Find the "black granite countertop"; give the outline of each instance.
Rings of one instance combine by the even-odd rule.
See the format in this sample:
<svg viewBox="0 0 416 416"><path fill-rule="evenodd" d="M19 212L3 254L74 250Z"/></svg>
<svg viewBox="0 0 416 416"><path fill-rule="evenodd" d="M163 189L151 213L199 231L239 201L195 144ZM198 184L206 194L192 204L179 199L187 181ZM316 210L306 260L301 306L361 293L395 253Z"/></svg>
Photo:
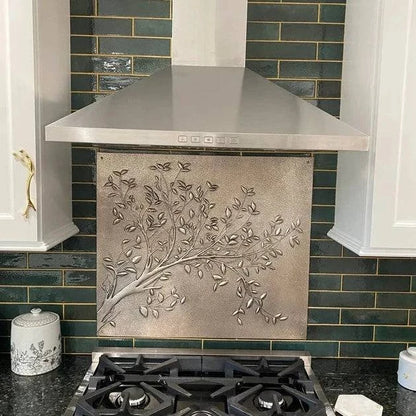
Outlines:
<svg viewBox="0 0 416 416"><path fill-rule="evenodd" d="M0 355L0 371L2 375L0 383L0 416L57 416L63 414L73 394L89 366L91 361L90 356L64 356L62 365L57 369L51 372L40 376L29 377L14 375L10 369L10 359L8 355ZM363 394L384 406L383 416L416 416L416 393L401 388L397 383L397 361L371 360L357 360L313 359L312 366L332 406L340 394Z"/></svg>

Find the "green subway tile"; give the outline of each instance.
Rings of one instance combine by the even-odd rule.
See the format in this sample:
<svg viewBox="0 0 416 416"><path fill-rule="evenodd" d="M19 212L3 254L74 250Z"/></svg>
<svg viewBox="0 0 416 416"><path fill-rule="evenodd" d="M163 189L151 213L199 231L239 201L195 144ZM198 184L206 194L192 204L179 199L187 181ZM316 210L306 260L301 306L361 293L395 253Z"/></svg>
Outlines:
<svg viewBox="0 0 416 416"><path fill-rule="evenodd" d="M301 351L305 351L310 352L313 357L338 357L338 342L320 342L306 341L302 342L296 341L272 341L272 349L286 351L284 350Z"/></svg>
<svg viewBox="0 0 416 416"><path fill-rule="evenodd" d="M356 341L371 341L373 337L373 328L369 326L349 326L345 325L341 326L329 325L321 325L317 326L309 325L308 328L308 339L313 340L332 340L349 341L347 340Z"/></svg>
<svg viewBox="0 0 416 416"><path fill-rule="evenodd" d="M341 275L310 275L309 282L309 290L339 290L341 287Z"/></svg>
<svg viewBox="0 0 416 416"><path fill-rule="evenodd" d="M309 292L309 306L324 307L358 307L369 308L374 307L374 303L375 295L371 293L345 292Z"/></svg>
<svg viewBox="0 0 416 416"><path fill-rule="evenodd" d="M312 60L316 59L316 44L311 43L277 42L255 42L251 41L247 43L246 54L248 59L256 58L275 59L297 59Z"/></svg>
<svg viewBox="0 0 416 416"><path fill-rule="evenodd" d="M291 21L289 22L298 21L306 22L309 21L316 21L318 16L318 8L313 5L298 5L276 4L248 4L248 20L251 21Z"/></svg>
<svg viewBox="0 0 416 416"><path fill-rule="evenodd" d="M131 58L127 57L101 56L81 56L73 55L71 58L71 66L72 72L78 72L119 73L130 73L132 68Z"/></svg>
<svg viewBox="0 0 416 416"><path fill-rule="evenodd" d="M98 338L97 346L100 347L133 347L133 342L134 342L132 338L113 339L107 338L100 338L99 340Z"/></svg>
<svg viewBox="0 0 416 416"><path fill-rule="evenodd" d="M72 185L72 191L73 199L76 200L95 200L96 196L96 188L95 184L82 184L76 183Z"/></svg>
<svg viewBox="0 0 416 416"><path fill-rule="evenodd" d="M337 62L296 62L286 61L280 63L280 74L282 78L307 78L312 79L317 78L340 79L342 71L342 64Z"/></svg>
<svg viewBox="0 0 416 416"><path fill-rule="evenodd" d="M416 276L413 276L412 279L412 284L411 291L415 292L416 290Z"/></svg>
<svg viewBox="0 0 416 416"><path fill-rule="evenodd" d="M10 253L2 252L4 253L0 253L0 268L21 268L26 267L26 254L22 253Z"/></svg>
<svg viewBox="0 0 416 416"><path fill-rule="evenodd" d="M170 52L170 39L130 38L106 37L101 37L99 43L99 52L102 54L125 54L138 55L161 56L169 56Z"/></svg>
<svg viewBox="0 0 416 416"><path fill-rule="evenodd" d="M342 342L340 346L340 357L361 358L397 358L402 350L406 349L406 344L373 343L346 343Z"/></svg>
<svg viewBox="0 0 416 416"><path fill-rule="evenodd" d="M88 218L95 217L96 215L96 203L94 202L80 201L73 201L72 206L73 217L79 217L83 218L84 217Z"/></svg>
<svg viewBox="0 0 416 416"><path fill-rule="evenodd" d="M144 19L134 19L134 34L137 36L165 37L172 37L172 20Z"/></svg>
<svg viewBox="0 0 416 416"><path fill-rule="evenodd" d="M334 205L335 203L335 189L322 189L318 188L313 190L312 201L313 205Z"/></svg>
<svg viewBox="0 0 416 416"><path fill-rule="evenodd" d="M416 311L414 310L412 311L410 311L409 321L410 325L416 325Z"/></svg>
<svg viewBox="0 0 416 416"><path fill-rule="evenodd" d="M410 292L410 276L376 276L346 275L343 278L343 290L350 291L365 291L388 292Z"/></svg>
<svg viewBox="0 0 416 416"><path fill-rule="evenodd" d="M359 256L355 253L351 251L345 247L343 249L343 257L357 257Z"/></svg>
<svg viewBox="0 0 416 416"><path fill-rule="evenodd" d="M342 310L341 317L341 323L350 324L364 324L399 325L403 325L407 324L408 316L408 312L404 310L384 310L376 309L372 310L364 309L348 309Z"/></svg>
<svg viewBox="0 0 416 416"><path fill-rule="evenodd" d="M0 353L6 353L10 352L10 337L8 337L0 336Z"/></svg>
<svg viewBox="0 0 416 416"><path fill-rule="evenodd" d="M343 57L343 45L341 44L335 44L325 43L323 44L319 44L318 47L318 59L321 60L331 60L342 61Z"/></svg>
<svg viewBox="0 0 416 416"><path fill-rule="evenodd" d="M170 64L170 58L134 58L134 73L144 75L149 75L158 70L168 67Z"/></svg>
<svg viewBox="0 0 416 416"><path fill-rule="evenodd" d="M332 240L312 240L310 243L310 256L340 256L342 251L342 246L338 243Z"/></svg>
<svg viewBox="0 0 416 416"><path fill-rule="evenodd" d="M70 11L71 15L90 15L94 14L94 0L71 0L70 3Z"/></svg>
<svg viewBox="0 0 416 416"><path fill-rule="evenodd" d="M98 345L98 340L95 338L64 338L64 353L86 353L90 354Z"/></svg>
<svg viewBox="0 0 416 416"><path fill-rule="evenodd" d="M0 302L26 302L27 300L27 289L24 287L0 287Z"/></svg>
<svg viewBox="0 0 416 416"><path fill-rule="evenodd" d="M71 17L71 34L82 35L132 35L132 21L129 19L101 18Z"/></svg>
<svg viewBox="0 0 416 416"><path fill-rule="evenodd" d="M77 110L82 108L95 102L97 97L96 98L96 94L92 93L91 94L87 93L71 93L71 107L73 110Z"/></svg>
<svg viewBox="0 0 416 416"><path fill-rule="evenodd" d="M141 79L140 77L134 76L120 76L104 75L100 75L99 78L99 89L102 91L116 91L124 88Z"/></svg>
<svg viewBox="0 0 416 416"><path fill-rule="evenodd" d="M337 168L337 153L333 152L335 153L315 153L314 156L314 169L321 170L336 170Z"/></svg>
<svg viewBox="0 0 416 416"><path fill-rule="evenodd" d="M377 307L384 308L389 308L410 309L416 309L416 294L400 293L378 293L377 296Z"/></svg>
<svg viewBox="0 0 416 416"><path fill-rule="evenodd" d="M64 318L67 320L95 320L97 316L97 310L96 305L64 305Z"/></svg>
<svg viewBox="0 0 416 416"><path fill-rule="evenodd" d="M96 252L96 238L92 236L75 236L68 239L63 242L63 251L71 251L92 252Z"/></svg>
<svg viewBox="0 0 416 416"><path fill-rule="evenodd" d="M323 41L342 42L344 35L344 25L322 24L287 23L283 23L281 31L281 40L304 41Z"/></svg>
<svg viewBox="0 0 416 416"><path fill-rule="evenodd" d="M33 254L29 254L29 267L32 268L52 269L61 268L74 268L91 269L95 268L96 264L96 256L93 254L89 254L87 253L83 254L79 253L75 254L51 253L37 253Z"/></svg>
<svg viewBox="0 0 416 416"><path fill-rule="evenodd" d="M295 81L283 80L279 80L274 82L275 84L300 97L313 97L315 94L315 81Z"/></svg>
<svg viewBox="0 0 416 416"><path fill-rule="evenodd" d="M317 107L333 116L338 117L340 113L340 100L338 99L327 99L323 100L319 99L317 101Z"/></svg>
<svg viewBox="0 0 416 416"><path fill-rule="evenodd" d="M51 302L55 303L59 302L70 303L91 303L95 302L96 296L96 290L92 288L29 288L29 298L30 302L42 302L46 303Z"/></svg>
<svg viewBox="0 0 416 416"><path fill-rule="evenodd" d="M97 45L96 38L92 37L80 36L71 36L71 41L70 39L71 47L71 53L74 54L78 53L81 54L93 54L97 53Z"/></svg>
<svg viewBox="0 0 416 416"><path fill-rule="evenodd" d="M96 286L96 271L84 271L70 270L66 270L64 278L65 286Z"/></svg>
<svg viewBox="0 0 416 416"><path fill-rule="evenodd" d="M74 224L78 227L80 231L79 234L81 235L85 234L86 235L92 235L96 234L96 221L94 220L77 218L79 219L74 219Z"/></svg>
<svg viewBox="0 0 416 416"><path fill-rule="evenodd" d="M7 320L9 321L0 321L0 334L3 336L9 336L11 331L11 321Z"/></svg>
<svg viewBox="0 0 416 416"><path fill-rule="evenodd" d="M262 76L267 77L277 77L277 61L269 60L270 61L264 60L247 60L246 63L246 67L251 70Z"/></svg>
<svg viewBox="0 0 416 416"><path fill-rule="evenodd" d="M203 344L204 349L238 349L259 350L270 350L270 341L250 340L216 340L210 339L212 340L204 340L204 346Z"/></svg>
<svg viewBox="0 0 416 416"><path fill-rule="evenodd" d="M416 327L397 327L379 326L381 327L376 327L375 338L376 341L391 341L412 342L416 342Z"/></svg>
<svg viewBox="0 0 416 416"><path fill-rule="evenodd" d="M339 309L323 309L309 308L308 313L308 324L339 324L339 317L340 313Z"/></svg>
<svg viewBox="0 0 416 416"><path fill-rule="evenodd" d="M72 91L95 91L97 88L96 81L96 77L95 75L83 74L72 74L71 77L71 87ZM73 173L74 175L74 170Z"/></svg>
<svg viewBox="0 0 416 416"><path fill-rule="evenodd" d="M61 321L61 328L62 336L96 336L96 322L88 322L66 321Z"/></svg>
<svg viewBox="0 0 416 416"><path fill-rule="evenodd" d="M98 15L121 16L153 17L165 18L170 16L170 1L160 0L154 0L150 1L146 0L98 0Z"/></svg>
<svg viewBox="0 0 416 416"><path fill-rule="evenodd" d="M0 270L0 285L12 285L53 286L62 285L62 275L60 271L49 271L27 270Z"/></svg>
<svg viewBox="0 0 416 416"><path fill-rule="evenodd" d="M339 81L318 81L318 96L320 97L331 98L339 98L341 94L341 82ZM335 178L335 172L334 174L333 172L334 176Z"/></svg>
<svg viewBox="0 0 416 416"><path fill-rule="evenodd" d="M368 258L330 258L324 259L316 258L312 258L310 262L310 273L330 273L353 274L372 274L376 273L377 260Z"/></svg>
<svg viewBox="0 0 416 416"><path fill-rule="evenodd" d="M33 307L40 308L43 310L57 313L62 319L63 315L63 305L43 304L37 304L33 305L26 303L22 304L0 304L0 319L12 319L20 314L29 313Z"/></svg>
<svg viewBox="0 0 416 416"><path fill-rule="evenodd" d="M316 223L312 223L311 230L311 238L316 239L328 239L330 238L326 235L333 226L333 224Z"/></svg>
<svg viewBox="0 0 416 416"><path fill-rule="evenodd" d="M321 187L335 187L336 185L336 172L330 171L315 171L313 174L313 184L314 188Z"/></svg>
<svg viewBox="0 0 416 416"><path fill-rule="evenodd" d="M321 22L344 23L345 19L345 6L343 5L321 5L320 12L320 20Z"/></svg>
<svg viewBox="0 0 416 416"><path fill-rule="evenodd" d="M383 259L383 258L379 260L379 274L396 275L412 275L416 274L416 259Z"/></svg>
<svg viewBox="0 0 416 416"><path fill-rule="evenodd" d="M73 182L95 182L96 180L96 170L94 166L73 166L72 169L72 178Z"/></svg>
<svg viewBox="0 0 416 416"><path fill-rule="evenodd" d="M346 3L346 0L302 0L302 3ZM298 0L283 0L286 2L284 3L296 2L296 3L300 1ZM272 1L277 1L275 0L269 0ZM258 0L254 0L252 1L256 1ZM248 0L250 1L252 0Z"/></svg>
<svg viewBox="0 0 416 416"><path fill-rule="evenodd" d="M279 37L280 24L276 23L250 22L248 21L247 28L247 40L277 40Z"/></svg>
<svg viewBox="0 0 416 416"><path fill-rule="evenodd" d="M334 221L334 217L335 213L334 211L334 207L317 206L313 206L312 209L312 221L315 222L329 222L333 223Z"/></svg>
<svg viewBox="0 0 416 416"><path fill-rule="evenodd" d="M134 339L134 347L147 348L191 348L202 349L202 340L178 339L165 339L167 340L159 339Z"/></svg>
<svg viewBox="0 0 416 416"><path fill-rule="evenodd" d="M89 148L82 148L72 146L72 163L75 164L89 164L94 165L96 156L95 149Z"/></svg>

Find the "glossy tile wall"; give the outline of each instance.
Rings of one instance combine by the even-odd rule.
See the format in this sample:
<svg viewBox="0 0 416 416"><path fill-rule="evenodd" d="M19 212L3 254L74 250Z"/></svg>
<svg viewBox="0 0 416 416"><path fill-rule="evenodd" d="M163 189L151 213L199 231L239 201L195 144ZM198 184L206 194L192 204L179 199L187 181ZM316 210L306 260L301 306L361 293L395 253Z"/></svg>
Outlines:
<svg viewBox="0 0 416 416"><path fill-rule="evenodd" d="M95 337L95 273L96 259L95 149L90 146L73 145L73 215L81 233L46 253L0 253L0 350L7 353L9 346L10 319L35 305L61 314L64 349L65 353L89 353L96 345L225 348L293 348L310 350L314 356L347 357L381 357L394 358L410 343L416 343L416 259L393 259L359 258L325 236L333 223L337 153L315 153L315 160L311 248L308 340L296 342L273 340L244 341L226 340L186 340L110 339ZM343 28L345 1L318 0L249 2L247 54L247 66L255 71L334 115L339 113ZM76 110L169 64L171 35L171 2L166 0L72 0L72 108Z"/></svg>

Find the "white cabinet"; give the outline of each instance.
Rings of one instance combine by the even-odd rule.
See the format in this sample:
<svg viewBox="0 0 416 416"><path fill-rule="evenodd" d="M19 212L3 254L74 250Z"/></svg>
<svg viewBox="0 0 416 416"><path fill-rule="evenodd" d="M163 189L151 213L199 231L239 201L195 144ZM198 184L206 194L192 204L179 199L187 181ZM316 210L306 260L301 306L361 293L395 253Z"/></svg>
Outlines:
<svg viewBox="0 0 416 416"><path fill-rule="evenodd" d="M346 30L341 119L371 136L369 153L357 152L339 152L335 225L328 235L357 254L373 256L416 256L416 46L416 2L412 0L382 0L378 1L358 0L347 0Z"/></svg>
<svg viewBox="0 0 416 416"><path fill-rule="evenodd" d="M44 126L70 112L70 62L69 39L69 0L1 0L0 5L0 198L0 250L13 250L44 251L79 231L72 222L71 201L71 165L70 144L44 142ZM34 207L28 205L29 197ZM22 160L14 157L16 152ZM27 216L23 215L27 207Z"/></svg>

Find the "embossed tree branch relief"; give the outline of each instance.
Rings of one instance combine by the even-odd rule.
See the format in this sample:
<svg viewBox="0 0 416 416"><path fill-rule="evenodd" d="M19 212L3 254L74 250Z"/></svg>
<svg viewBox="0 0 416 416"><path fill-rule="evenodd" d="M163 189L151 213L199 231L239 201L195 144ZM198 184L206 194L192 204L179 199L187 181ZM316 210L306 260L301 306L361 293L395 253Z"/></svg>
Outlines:
<svg viewBox="0 0 416 416"><path fill-rule="evenodd" d="M204 296L221 297L224 290L232 288L235 296L223 300L234 305L229 315L237 327L243 327L247 318L251 314L264 323L277 326L292 317L280 305L270 302L268 289L264 287L261 276L265 273L273 273L279 279L279 263L288 250L295 250L302 245L304 232L300 217L284 218L278 212L278 194L275 215L264 222L265 226L260 228L254 220L261 215L262 209L257 203L255 186L246 182L239 184L227 200L216 198L221 185L207 177L202 180L193 174L193 164L178 156L174 162L163 160L159 156L159 161L146 166L148 181L142 182L127 168L112 169L104 183L99 184L103 197L110 201L111 228L117 236L122 235L121 240L111 242L118 247L116 251L101 252L99 260L104 274L99 278L98 333L103 333L109 327L117 329L120 313L132 308L137 311L142 320L159 320L165 315L198 301L195 291L187 294L186 285L177 283L189 279L189 285L198 285L199 281L210 281L210 293L199 294ZM108 229L105 238L112 239L113 232ZM134 303L126 301L134 297Z"/></svg>

